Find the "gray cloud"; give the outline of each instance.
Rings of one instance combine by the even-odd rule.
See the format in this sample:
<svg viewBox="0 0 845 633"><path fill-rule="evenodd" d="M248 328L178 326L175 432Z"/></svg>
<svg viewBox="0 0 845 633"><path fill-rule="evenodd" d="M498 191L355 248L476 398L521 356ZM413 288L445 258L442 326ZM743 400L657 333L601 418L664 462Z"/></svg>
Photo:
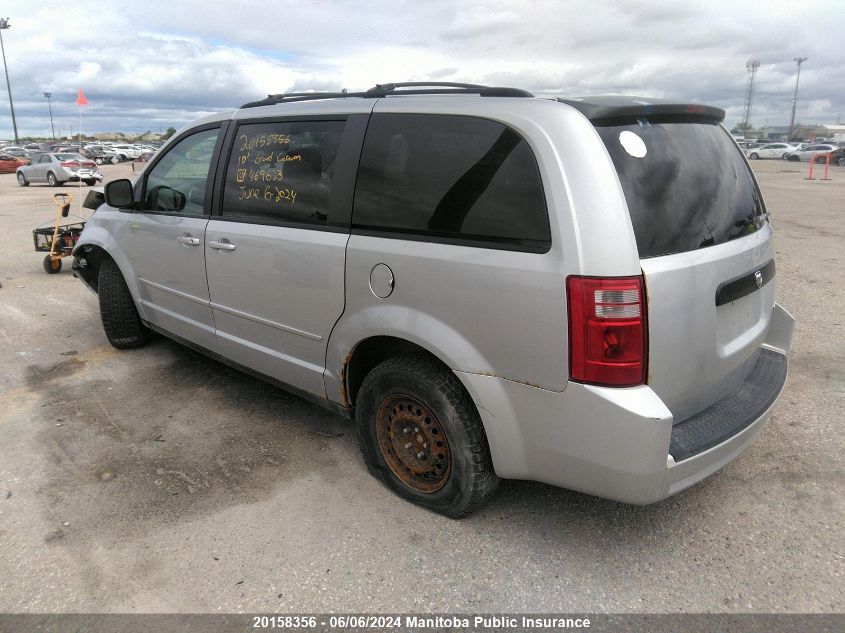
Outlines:
<svg viewBox="0 0 845 633"><path fill-rule="evenodd" d="M63 132L77 126L76 89L83 87L92 105L84 110L83 124L85 131L140 131L178 126L205 112L230 108L273 92L310 90L364 89L378 82L413 80L469 81L518 86L531 90L576 94L623 93L711 103L727 110L729 125L741 118L748 58L760 59L752 123L784 124L789 121L797 55L809 57L802 70L798 119L808 123L836 122L845 108L845 58L838 49L845 27L845 6L840 0L729 2L686 3L652 0L586 3L581 0L435 0L423 3L400 0L342 0L290 6L247 0L236 3L150 0L144 3L99 4L96 12L57 11L37 3L13 5L12 28L3 33L20 132L42 134L50 130L43 90L52 91L54 116ZM0 96L0 137L11 138L11 120L5 98Z"/></svg>

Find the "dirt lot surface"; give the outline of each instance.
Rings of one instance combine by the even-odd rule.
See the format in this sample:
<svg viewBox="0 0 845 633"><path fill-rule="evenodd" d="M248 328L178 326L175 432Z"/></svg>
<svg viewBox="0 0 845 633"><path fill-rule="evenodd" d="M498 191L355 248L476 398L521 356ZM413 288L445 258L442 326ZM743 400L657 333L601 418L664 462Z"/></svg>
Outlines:
<svg viewBox="0 0 845 633"><path fill-rule="evenodd" d="M0 555L0 612L71 612L394 611L404 612L845 611L843 585L845 350L842 340L845 300L845 168L832 168L832 181L804 181L806 165L757 160L754 165L776 229L777 299L797 317L787 389L761 439L720 473L686 492L650 507L633 507L530 482L504 482L499 494L481 511L462 522L447 519L401 501L366 473L351 428L323 410L160 338L143 349L121 353L108 346L100 325L96 296L73 277L68 263L58 275L46 275L32 244L31 229L53 216L52 189L45 186L17 187L13 175L0 175ZM108 179L131 173L126 165L102 167Z"/></svg>

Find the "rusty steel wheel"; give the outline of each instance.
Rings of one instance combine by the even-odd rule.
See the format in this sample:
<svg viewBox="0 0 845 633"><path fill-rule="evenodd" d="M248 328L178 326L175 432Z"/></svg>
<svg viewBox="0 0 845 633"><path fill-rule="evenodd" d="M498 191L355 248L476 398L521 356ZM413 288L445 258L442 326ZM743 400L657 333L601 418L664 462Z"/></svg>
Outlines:
<svg viewBox="0 0 845 633"><path fill-rule="evenodd" d="M406 500L448 516L458 518L474 511L494 492L498 484L481 419L472 399L455 374L443 364L423 352L390 357L376 366L366 376L354 400L359 444L369 472Z"/></svg>
<svg viewBox="0 0 845 633"><path fill-rule="evenodd" d="M403 483L420 492L432 493L441 489L448 480L451 470L451 457L448 440L442 425L430 408L411 396L397 394L385 398L379 406L376 417L376 435L381 454L390 469Z"/></svg>

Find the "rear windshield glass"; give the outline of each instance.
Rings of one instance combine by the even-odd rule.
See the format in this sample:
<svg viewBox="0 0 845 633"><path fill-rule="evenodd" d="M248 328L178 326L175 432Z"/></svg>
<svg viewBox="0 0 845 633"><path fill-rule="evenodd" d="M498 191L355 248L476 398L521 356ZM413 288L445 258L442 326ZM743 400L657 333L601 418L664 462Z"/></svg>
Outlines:
<svg viewBox="0 0 845 633"><path fill-rule="evenodd" d="M763 226L765 216L759 193L746 163L727 132L719 124L705 122L685 123L659 123L643 120L624 125L597 126L598 131L616 167L630 213L640 256L644 258L696 250L749 235Z"/></svg>

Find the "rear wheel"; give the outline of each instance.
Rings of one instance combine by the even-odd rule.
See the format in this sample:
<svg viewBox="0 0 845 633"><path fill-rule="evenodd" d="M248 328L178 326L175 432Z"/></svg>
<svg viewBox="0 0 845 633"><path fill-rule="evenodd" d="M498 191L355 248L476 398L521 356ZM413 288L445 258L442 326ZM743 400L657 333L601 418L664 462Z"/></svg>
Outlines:
<svg viewBox="0 0 845 633"><path fill-rule="evenodd" d="M100 157L95 157L94 160L95 164L100 165L104 164L103 163L103 159Z"/></svg>
<svg viewBox="0 0 845 633"><path fill-rule="evenodd" d="M95 180L90 180L90 179L84 181L87 186L93 186L97 183L96 182Z"/></svg>
<svg viewBox="0 0 845 633"><path fill-rule="evenodd" d="M750 159L754 159L755 160L759 158L759 155L756 153L751 153L749 156Z"/></svg>
<svg viewBox="0 0 845 633"><path fill-rule="evenodd" d="M815 160L816 164L824 164L826 161L824 157L817 157Z"/></svg>
<svg viewBox="0 0 845 633"><path fill-rule="evenodd" d="M29 186L29 183L22 172L18 172L17 175L17 181L19 185L19 186L24 187Z"/></svg>
<svg viewBox="0 0 845 633"><path fill-rule="evenodd" d="M50 255L46 255L42 262L44 270L49 274L55 274L61 271L62 267L62 259L53 259Z"/></svg>
<svg viewBox="0 0 845 633"><path fill-rule="evenodd" d="M845 157L843 157L838 159L837 164L840 166L845 167Z"/></svg>
<svg viewBox="0 0 845 633"><path fill-rule="evenodd" d="M410 355L390 359L377 366L364 380L356 402L359 443L368 469L403 498L448 516L458 518L474 511L490 497L498 485L482 423L472 400L452 371L424 355Z"/></svg>
<svg viewBox="0 0 845 633"><path fill-rule="evenodd" d="M49 172L47 176L47 181L49 185L53 187L58 186L58 181L54 173L53 172Z"/></svg>
<svg viewBox="0 0 845 633"><path fill-rule="evenodd" d="M113 260L105 259L101 264L98 275L98 292L101 318L108 341L114 348L123 349L137 347L143 345L148 340L148 331L141 322L133 300L120 270Z"/></svg>

